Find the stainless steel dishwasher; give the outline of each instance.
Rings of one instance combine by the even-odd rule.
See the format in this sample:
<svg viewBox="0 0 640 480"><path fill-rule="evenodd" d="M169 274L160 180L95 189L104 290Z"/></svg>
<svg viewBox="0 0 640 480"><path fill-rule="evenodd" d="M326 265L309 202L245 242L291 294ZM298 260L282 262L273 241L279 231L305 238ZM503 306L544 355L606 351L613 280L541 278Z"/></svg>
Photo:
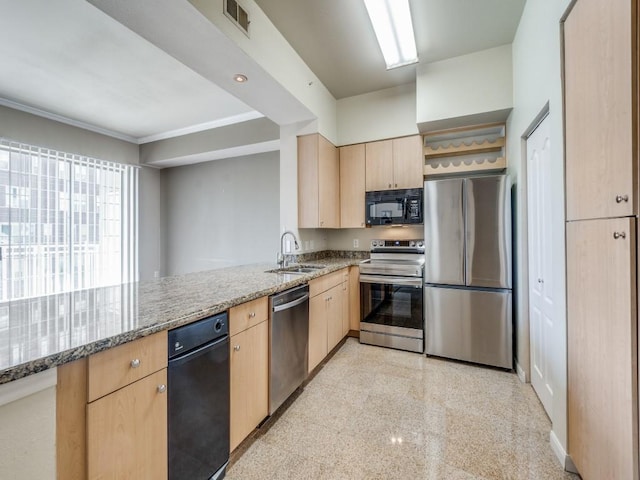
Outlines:
<svg viewBox="0 0 640 480"><path fill-rule="evenodd" d="M169 480L220 480L224 478L229 456L229 397L230 389L228 321L226 312L169 331L168 336L168 454Z"/></svg>
<svg viewBox="0 0 640 480"><path fill-rule="evenodd" d="M282 404L302 383L307 378L308 358L309 303L309 289L308 285L291 289L270 297L270 330L269 334L270 350L269 412L271 416Z"/></svg>

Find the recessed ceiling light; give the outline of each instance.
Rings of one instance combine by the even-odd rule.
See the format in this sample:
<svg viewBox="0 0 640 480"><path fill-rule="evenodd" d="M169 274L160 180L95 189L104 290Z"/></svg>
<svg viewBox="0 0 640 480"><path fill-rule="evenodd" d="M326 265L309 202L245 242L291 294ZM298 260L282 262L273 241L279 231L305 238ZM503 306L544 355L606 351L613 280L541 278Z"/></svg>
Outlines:
<svg viewBox="0 0 640 480"><path fill-rule="evenodd" d="M244 83L248 81L248 77L242 74L235 74L233 78L236 82L240 83Z"/></svg>

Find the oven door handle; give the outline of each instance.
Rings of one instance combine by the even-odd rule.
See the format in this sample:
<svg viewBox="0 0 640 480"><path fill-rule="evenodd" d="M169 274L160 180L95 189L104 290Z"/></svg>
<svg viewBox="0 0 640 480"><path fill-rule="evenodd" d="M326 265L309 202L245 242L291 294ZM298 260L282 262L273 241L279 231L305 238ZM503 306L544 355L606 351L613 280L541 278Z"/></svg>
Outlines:
<svg viewBox="0 0 640 480"><path fill-rule="evenodd" d="M383 284L402 285L413 286L421 288L423 283L422 277L396 277L376 275L360 275L359 279L360 283Z"/></svg>

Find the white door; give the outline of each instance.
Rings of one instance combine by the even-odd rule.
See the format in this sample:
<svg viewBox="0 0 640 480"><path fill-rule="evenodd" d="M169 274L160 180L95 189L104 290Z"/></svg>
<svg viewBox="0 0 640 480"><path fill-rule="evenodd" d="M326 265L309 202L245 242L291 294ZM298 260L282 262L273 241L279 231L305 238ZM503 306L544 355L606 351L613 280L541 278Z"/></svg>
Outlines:
<svg viewBox="0 0 640 480"><path fill-rule="evenodd" d="M549 416L552 417L553 389L550 377L551 348L553 340L552 334L554 327L554 290L552 268L554 257L552 249L552 207L550 185L550 175L551 165L549 120L547 116L527 139L528 205L528 228L529 300L531 373L531 383Z"/></svg>

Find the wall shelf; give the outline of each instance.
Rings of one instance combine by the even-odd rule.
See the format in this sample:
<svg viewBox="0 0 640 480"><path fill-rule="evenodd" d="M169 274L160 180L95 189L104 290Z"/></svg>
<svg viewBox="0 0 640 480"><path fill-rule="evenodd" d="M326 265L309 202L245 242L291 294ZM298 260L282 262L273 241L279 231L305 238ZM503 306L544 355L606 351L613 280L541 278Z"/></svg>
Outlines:
<svg viewBox="0 0 640 480"><path fill-rule="evenodd" d="M499 171L506 168L506 160L504 156L491 159L487 158L480 160L469 160L460 159L456 161L443 160L438 162L428 162L424 167L424 176L441 175L449 174L466 173L484 171Z"/></svg>
<svg viewBox="0 0 640 480"><path fill-rule="evenodd" d="M486 171L497 171L504 170L507 166L505 153L506 137L504 124L493 124L426 133L423 137L423 152L425 161L424 170L424 176L445 175Z"/></svg>
<svg viewBox="0 0 640 480"><path fill-rule="evenodd" d="M424 153L425 157L432 156L436 156L440 157L445 156L453 156L470 152L472 153L500 151L505 145L505 140L504 137L493 140L472 141L468 144L463 141L463 142L458 145L453 144L445 146L424 146Z"/></svg>

